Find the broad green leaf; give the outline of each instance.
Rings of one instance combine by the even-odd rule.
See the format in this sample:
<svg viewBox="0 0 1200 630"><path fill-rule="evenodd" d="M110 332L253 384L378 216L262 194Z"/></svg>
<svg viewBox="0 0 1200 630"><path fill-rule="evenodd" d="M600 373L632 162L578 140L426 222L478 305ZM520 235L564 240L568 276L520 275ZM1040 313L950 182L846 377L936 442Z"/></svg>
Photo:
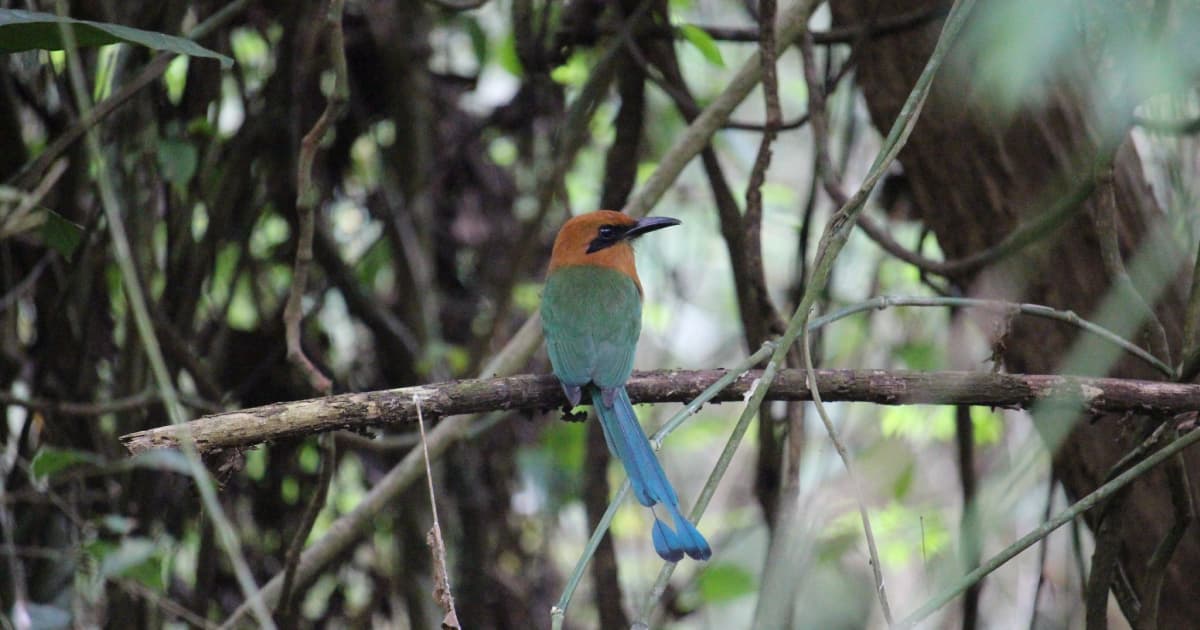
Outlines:
<svg viewBox="0 0 1200 630"><path fill-rule="evenodd" d="M754 592L757 588L755 576L739 566L728 563L710 565L698 577L698 587L701 595L707 603L727 601L739 598Z"/></svg>
<svg viewBox="0 0 1200 630"><path fill-rule="evenodd" d="M163 75L163 81L165 85L168 99L173 105L177 105L181 102L186 85L187 74L189 66L189 58L185 56L179 56L170 61L166 70Z"/></svg>
<svg viewBox="0 0 1200 630"><path fill-rule="evenodd" d="M258 324L258 316L257 303L248 276L244 274L237 278L234 288L233 296L228 308L228 324L236 330L247 331L253 330Z"/></svg>
<svg viewBox="0 0 1200 630"><path fill-rule="evenodd" d="M300 495L300 485L296 478L292 476L287 476L282 481L280 487L281 497L286 504L291 505L295 505L299 499Z"/></svg>
<svg viewBox="0 0 1200 630"><path fill-rule="evenodd" d="M244 470L249 478L256 481L260 481L264 477L267 463L267 456L265 450L261 448L255 448L246 452L246 461Z"/></svg>
<svg viewBox="0 0 1200 630"><path fill-rule="evenodd" d="M909 494L915 475L915 462L910 461L901 473L896 478L892 485L892 490L893 498L897 500L902 500Z"/></svg>
<svg viewBox="0 0 1200 630"><path fill-rule="evenodd" d="M92 465L99 466L103 464L103 460L91 453L83 451L50 447L42 447L35 455L31 464L31 474L34 479L41 480L72 467L82 465Z"/></svg>
<svg viewBox="0 0 1200 630"><path fill-rule="evenodd" d="M552 70L550 75L552 80L562 85L574 87L582 86L589 79L590 73L585 53L577 52L570 56L566 62Z"/></svg>
<svg viewBox="0 0 1200 630"><path fill-rule="evenodd" d="M497 61L500 66L514 76L520 78L524 76L523 66L517 53L513 36L510 34L498 42L495 52L495 56Z"/></svg>
<svg viewBox="0 0 1200 630"><path fill-rule="evenodd" d="M704 56L704 58L712 64L724 68L725 64L718 45L711 35L702 29L693 25L687 24L682 24L677 27L681 35Z"/></svg>
<svg viewBox="0 0 1200 630"><path fill-rule="evenodd" d="M39 49L48 50L64 50L62 38L61 25L68 24L72 26L78 45L87 47L118 43L129 43L190 56L217 59L225 68L232 67L233 59L203 47L185 38L108 23L79 20L53 14L10 9L0 9L0 52L15 52Z"/></svg>
<svg viewBox="0 0 1200 630"><path fill-rule="evenodd" d="M299 455L299 463L302 470L308 473L316 473L320 465L321 455L315 443L310 441L302 446Z"/></svg>
<svg viewBox="0 0 1200 630"><path fill-rule="evenodd" d="M70 221L52 210L44 209L45 220L41 227L41 236L45 243L68 260L72 259L73 254L82 240L83 228L77 224Z"/></svg>

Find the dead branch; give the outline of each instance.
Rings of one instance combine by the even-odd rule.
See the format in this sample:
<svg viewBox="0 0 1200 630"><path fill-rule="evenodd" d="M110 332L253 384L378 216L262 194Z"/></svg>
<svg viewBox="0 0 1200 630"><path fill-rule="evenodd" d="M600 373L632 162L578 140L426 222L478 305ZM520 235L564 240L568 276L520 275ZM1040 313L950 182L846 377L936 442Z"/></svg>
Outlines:
<svg viewBox="0 0 1200 630"><path fill-rule="evenodd" d="M435 418L494 410L549 409L560 407L566 402L553 375L523 375L504 378L462 380L395 389L356 393L281 403L201 417L180 427L166 426L124 435L120 438L131 454L178 445L180 431L190 431L200 452L248 447L264 442L340 429L362 430L374 426L397 426L417 420L414 396L419 397L425 416ZM1136 411L1169 415L1200 409L1200 385L1126 379L961 372L905 372L878 370L816 370L816 382L826 402L867 402L889 405L920 404L974 405L1025 409L1047 399L1078 407L1085 413ZM635 403L687 402L723 375L723 370L636 372L627 386ZM766 396L773 400L811 400L803 369L780 370ZM756 370L743 374L714 400L721 402L741 400L761 374Z"/></svg>

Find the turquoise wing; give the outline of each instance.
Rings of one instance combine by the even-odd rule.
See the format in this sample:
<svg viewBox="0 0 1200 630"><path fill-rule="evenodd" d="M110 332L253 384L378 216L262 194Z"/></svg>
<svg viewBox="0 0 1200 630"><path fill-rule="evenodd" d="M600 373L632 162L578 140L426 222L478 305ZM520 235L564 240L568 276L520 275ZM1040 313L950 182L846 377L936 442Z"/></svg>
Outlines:
<svg viewBox="0 0 1200 630"><path fill-rule="evenodd" d="M603 388L613 388L624 384L631 374L641 322L641 296L632 279L617 270L587 266L558 268L547 280L542 299L541 313L547 349L555 374L564 384L580 386L592 382Z"/></svg>

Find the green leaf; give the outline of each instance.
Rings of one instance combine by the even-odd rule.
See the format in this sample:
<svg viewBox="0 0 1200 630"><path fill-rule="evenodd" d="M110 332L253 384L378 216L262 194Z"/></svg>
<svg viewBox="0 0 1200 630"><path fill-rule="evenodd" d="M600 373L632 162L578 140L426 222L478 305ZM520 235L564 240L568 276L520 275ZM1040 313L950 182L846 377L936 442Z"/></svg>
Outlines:
<svg viewBox="0 0 1200 630"><path fill-rule="evenodd" d="M471 41L473 51L479 68L483 68L486 64L488 60L489 44L487 34L475 18L468 16L461 16L462 23Z"/></svg>
<svg viewBox="0 0 1200 630"><path fill-rule="evenodd" d="M65 470L80 465L90 465L99 466L103 464L103 460L91 453L83 451L68 449L60 449L52 447L42 447L35 455L31 464L31 474L34 479L40 481Z"/></svg>
<svg viewBox="0 0 1200 630"><path fill-rule="evenodd" d="M915 475L915 462L910 461L901 473L896 478L892 485L892 490L893 498L900 500L904 499L910 492Z"/></svg>
<svg viewBox="0 0 1200 630"><path fill-rule="evenodd" d="M129 43L190 56L217 59L224 68L231 67L233 62L231 58L205 48L185 38L108 23L81 20L45 13L0 8L0 52L15 52L39 49L50 50L61 50L65 48L62 38L61 25L68 24L72 26L78 45L88 47L119 43Z"/></svg>
<svg viewBox="0 0 1200 630"><path fill-rule="evenodd" d="M682 24L677 27L681 35L704 56L704 58L712 64L724 68L725 64L718 45L711 35L702 29L693 25L687 24Z"/></svg>
<svg viewBox="0 0 1200 630"><path fill-rule="evenodd" d="M69 261L82 240L83 230L82 226L70 221L54 211L47 209L42 209L45 219L41 227L41 236L45 243Z"/></svg>
<svg viewBox="0 0 1200 630"><path fill-rule="evenodd" d="M300 450L299 457L299 463L302 470L308 473L315 474L320 466L321 455L314 442L310 442L303 445Z"/></svg>
<svg viewBox="0 0 1200 630"><path fill-rule="evenodd" d="M733 600L755 592L756 588L756 581L755 576L738 565L724 563L711 565L702 572L698 579L698 587L701 595L706 602L719 602Z"/></svg>
<svg viewBox="0 0 1200 630"><path fill-rule="evenodd" d="M515 77L520 78L524 76L523 66L516 51L515 40L511 34L499 41L495 50L495 57L499 65Z"/></svg>
<svg viewBox="0 0 1200 630"><path fill-rule="evenodd" d="M587 81L591 73L587 63L587 56L581 52L576 52L570 56L565 63L553 69L550 74L552 80L559 84L574 87L580 87Z"/></svg>
<svg viewBox="0 0 1200 630"><path fill-rule="evenodd" d="M287 476L281 481L280 488L281 497L286 504L291 505L295 505L299 499L300 495L300 486L298 481L292 476Z"/></svg>
<svg viewBox="0 0 1200 630"><path fill-rule="evenodd" d="M198 151L191 143L178 139L164 139L159 142L157 148L157 160L162 176L168 181L180 188L185 187L196 173L198 162Z"/></svg>

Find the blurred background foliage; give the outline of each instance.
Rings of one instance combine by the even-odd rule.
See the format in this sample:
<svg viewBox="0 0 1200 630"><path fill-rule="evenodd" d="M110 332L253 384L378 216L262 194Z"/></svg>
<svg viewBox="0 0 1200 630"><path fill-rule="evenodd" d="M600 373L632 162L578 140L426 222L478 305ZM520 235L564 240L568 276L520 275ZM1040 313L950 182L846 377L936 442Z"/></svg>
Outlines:
<svg viewBox="0 0 1200 630"><path fill-rule="evenodd" d="M216 626L244 599L177 453L126 458L117 436L167 422L127 302L94 180L111 177L168 365L192 415L313 396L286 362L282 320L296 243L296 160L300 139L320 113L333 82L323 31L324 2L244 2L198 43L235 61L230 67L196 55L167 58L135 41L81 49L91 99L123 103L98 125L108 169L101 171L82 143L58 144L81 126L61 49L14 52L0 57L0 381L5 408L0 499L5 555L0 581L5 628ZM621 54L615 76L598 78L597 68L640 2L494 0L460 11L452 3L349 0L343 17L352 101L319 152L315 176L322 194L304 324L306 351L343 391L362 391L473 376L537 308L543 268L556 229L570 214L621 203L688 126L665 69L675 62L694 106L712 102L757 48L757 3L722 0L655 0L632 34L649 58ZM1019 127L1068 85L1088 116L1051 122L1092 138L1131 131L1144 168L1138 174L1159 205L1179 267L1194 259L1200 221L1197 211L1199 8L1192 2L1063 2L981 2L937 91L962 95L1000 129ZM765 411L701 524L717 551L710 563L680 566L654 624L682 628L750 627L763 592L786 590L799 628L882 627L851 482L807 406L773 403ZM550 610L591 529L588 483L600 482L599 510L622 474L603 457L603 442L550 413L512 413L456 445L435 466L435 482L462 627L546 628ZM913 609L965 565L961 452L972 451L974 476L1002 484L978 544L986 557L1080 494L1062 486L1027 414L994 409L833 404L831 410L863 478L894 608ZM684 224L638 249L646 300L639 368L733 366L769 323L744 321L728 239L713 200L713 172L694 162L653 210ZM327 627L435 627L427 497L417 485L303 593L298 625ZM994 344L1040 343L951 309L885 309L842 320L819 335L820 366L924 371L996 369ZM282 441L241 453L218 470L220 497L259 584L276 574L317 479L322 456L315 437ZM1091 535L1079 522L991 576L973 613L948 607L937 627L1082 627ZM807 125L781 132L762 194L762 269L771 305L790 315L833 204L815 179L813 130ZM823 313L882 294L929 296L986 293L969 277L942 278L898 259L855 231L819 301ZM831 154L842 182L861 181L880 143L872 93L857 82L861 55L852 33L815 53L827 79L848 68L828 95ZM612 626L638 605L658 569L645 510L623 508L614 520L615 582L585 581L568 614L568 627ZM413 433L383 428L371 436L340 434L328 499L308 539L322 538L416 442ZM903 158L867 211L897 240L936 260L997 241L1014 222L949 248L946 229L911 208L930 204ZM741 405L708 405L668 441L660 456L688 506L697 495ZM70 3L72 17L182 34L223 7L222 1ZM730 127L714 136L712 147L737 209L743 200L762 133ZM784 584L762 584L780 493L794 490L798 516ZM779 93L785 123L808 111L810 94L796 47L779 58ZM936 38L944 3L908 3L925 12L912 25L880 36L893 43ZM596 87L601 90L576 149L561 143L570 108ZM810 23L817 32L858 24L833 5L819 4ZM788 428L802 434L792 479L779 479ZM766 115L757 89L730 117L756 126ZM626 107L641 110L634 148L617 151ZM677 408L660 405L638 409L650 430ZM0 7L55 12L52 2L0 3ZM924 115L938 119L952 105L935 97ZM157 62L162 76L122 93ZM1053 306L1091 312L1067 294ZM0 12L0 50L11 35ZM527 371L549 371L541 353ZM1168 323L1177 360L1185 349ZM1062 157L1080 165L1094 154Z"/></svg>

